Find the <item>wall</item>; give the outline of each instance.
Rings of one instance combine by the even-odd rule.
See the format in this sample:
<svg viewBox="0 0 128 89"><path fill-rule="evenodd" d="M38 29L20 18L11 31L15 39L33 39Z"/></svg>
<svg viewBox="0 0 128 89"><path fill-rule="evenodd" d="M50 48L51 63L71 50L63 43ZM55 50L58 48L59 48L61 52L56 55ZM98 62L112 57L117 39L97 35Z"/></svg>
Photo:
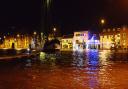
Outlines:
<svg viewBox="0 0 128 89"><path fill-rule="evenodd" d="M73 38L63 38L61 43L62 47L62 50L72 50L73 48Z"/></svg>
<svg viewBox="0 0 128 89"><path fill-rule="evenodd" d="M18 36L13 35L11 36L4 36L3 41L2 45L1 43L0 45L0 49L4 49L2 48L8 49L12 48L12 44L14 44L14 48L18 49L22 48L20 49L25 49L29 47L29 44L31 44L32 37L31 37L27 35L16 35Z"/></svg>

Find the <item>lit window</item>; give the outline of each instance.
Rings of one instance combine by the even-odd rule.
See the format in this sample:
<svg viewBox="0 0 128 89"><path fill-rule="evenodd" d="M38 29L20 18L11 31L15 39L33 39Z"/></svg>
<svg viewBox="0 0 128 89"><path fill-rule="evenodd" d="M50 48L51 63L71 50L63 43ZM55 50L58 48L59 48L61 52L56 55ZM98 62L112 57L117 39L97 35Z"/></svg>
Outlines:
<svg viewBox="0 0 128 89"><path fill-rule="evenodd" d="M110 29L108 29L108 32L110 32Z"/></svg>
<svg viewBox="0 0 128 89"><path fill-rule="evenodd" d="M103 28L103 32L106 32L105 28L104 30Z"/></svg>
<svg viewBox="0 0 128 89"><path fill-rule="evenodd" d="M84 36L84 34L80 34L80 36Z"/></svg>
<svg viewBox="0 0 128 89"><path fill-rule="evenodd" d="M80 36L80 34L76 34L76 36Z"/></svg>
<svg viewBox="0 0 128 89"><path fill-rule="evenodd" d="M103 37L106 39L107 37L107 35Z"/></svg>
<svg viewBox="0 0 128 89"><path fill-rule="evenodd" d="M62 42L65 42L63 39Z"/></svg>
<svg viewBox="0 0 128 89"><path fill-rule="evenodd" d="M116 29L119 31L120 31L120 28Z"/></svg>
<svg viewBox="0 0 128 89"><path fill-rule="evenodd" d="M115 31L115 29L112 30Z"/></svg>
<svg viewBox="0 0 128 89"><path fill-rule="evenodd" d="M125 29L127 28L123 27L123 31L127 30Z"/></svg>
<svg viewBox="0 0 128 89"><path fill-rule="evenodd" d="M123 33L123 38L126 38L126 33Z"/></svg>
<svg viewBox="0 0 128 89"><path fill-rule="evenodd" d="M109 35L107 35L107 40L109 37Z"/></svg>

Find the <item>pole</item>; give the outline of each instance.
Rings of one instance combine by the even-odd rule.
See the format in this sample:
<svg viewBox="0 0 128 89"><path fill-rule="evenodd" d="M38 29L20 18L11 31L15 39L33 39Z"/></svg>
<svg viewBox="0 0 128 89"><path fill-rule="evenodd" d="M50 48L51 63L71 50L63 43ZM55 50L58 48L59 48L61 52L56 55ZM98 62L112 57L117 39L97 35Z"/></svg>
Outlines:
<svg viewBox="0 0 128 89"><path fill-rule="evenodd" d="M43 30L43 34L44 32L47 36L48 34L49 29L50 31L51 23L51 19L52 21L51 16L52 18L51 12L52 0L42 0L42 7L41 11L42 13L41 18L42 16L41 23L41 30Z"/></svg>

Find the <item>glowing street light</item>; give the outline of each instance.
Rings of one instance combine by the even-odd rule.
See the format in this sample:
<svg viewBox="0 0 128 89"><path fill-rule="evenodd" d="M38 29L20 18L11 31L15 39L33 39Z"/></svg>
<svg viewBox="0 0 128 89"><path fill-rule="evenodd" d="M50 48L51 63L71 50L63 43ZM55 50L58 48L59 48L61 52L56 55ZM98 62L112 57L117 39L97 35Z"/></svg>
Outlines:
<svg viewBox="0 0 128 89"><path fill-rule="evenodd" d="M7 36L4 36L4 40L6 37Z"/></svg>
<svg viewBox="0 0 128 89"><path fill-rule="evenodd" d="M38 33L36 32L32 33L35 35Z"/></svg>
<svg viewBox="0 0 128 89"><path fill-rule="evenodd" d="M17 33L17 37L20 37L19 33L18 35Z"/></svg>
<svg viewBox="0 0 128 89"><path fill-rule="evenodd" d="M46 0L47 9L51 7L50 6L52 0Z"/></svg>
<svg viewBox="0 0 128 89"><path fill-rule="evenodd" d="M101 23L102 25L105 24L105 19L101 19Z"/></svg>
<svg viewBox="0 0 128 89"><path fill-rule="evenodd" d="M56 28L53 28L53 31L56 32Z"/></svg>

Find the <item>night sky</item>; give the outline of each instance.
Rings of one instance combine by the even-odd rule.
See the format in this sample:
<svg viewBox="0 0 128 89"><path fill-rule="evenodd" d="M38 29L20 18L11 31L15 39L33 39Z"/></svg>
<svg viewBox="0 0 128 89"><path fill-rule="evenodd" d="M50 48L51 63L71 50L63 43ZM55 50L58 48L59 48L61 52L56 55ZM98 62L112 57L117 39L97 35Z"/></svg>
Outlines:
<svg viewBox="0 0 128 89"><path fill-rule="evenodd" d="M52 17L51 21L61 32L65 34L69 34L73 32L74 31L79 30L90 29L94 31L97 31L100 26L99 21L101 20L100 19L104 18L106 19L106 23L104 27L109 27L114 26L112 27L118 26L116 27L123 25L127 25L128 21L128 1L126 0L53 0L52 3L51 9ZM5 31L5 32L9 30L10 31L23 31L30 32L34 30L39 30L41 26L40 27L41 21L41 0L4 0L0 1L0 30L1 32Z"/></svg>

